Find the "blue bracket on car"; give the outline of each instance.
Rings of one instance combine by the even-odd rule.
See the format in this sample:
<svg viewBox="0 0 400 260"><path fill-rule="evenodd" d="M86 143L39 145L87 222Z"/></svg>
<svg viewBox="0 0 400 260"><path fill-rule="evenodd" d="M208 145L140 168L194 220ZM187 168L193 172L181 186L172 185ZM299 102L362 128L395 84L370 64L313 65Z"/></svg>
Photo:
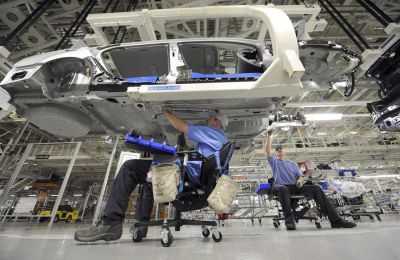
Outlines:
<svg viewBox="0 0 400 260"><path fill-rule="evenodd" d="M157 154L157 153L174 155L176 153L177 147L170 146L165 143L167 142L161 143L157 142L152 139L150 140L146 140L141 137L141 136L137 137L133 137L129 134L125 136L125 142L130 145L135 149L143 151Z"/></svg>
<svg viewBox="0 0 400 260"><path fill-rule="evenodd" d="M205 74L194 72L192 72L191 78L196 79L239 79L254 78L258 78L263 74L261 73L245 73L225 74Z"/></svg>
<svg viewBox="0 0 400 260"><path fill-rule="evenodd" d="M145 77L133 77L125 78L125 80L129 83L153 83L153 84L157 82L158 76L147 76Z"/></svg>

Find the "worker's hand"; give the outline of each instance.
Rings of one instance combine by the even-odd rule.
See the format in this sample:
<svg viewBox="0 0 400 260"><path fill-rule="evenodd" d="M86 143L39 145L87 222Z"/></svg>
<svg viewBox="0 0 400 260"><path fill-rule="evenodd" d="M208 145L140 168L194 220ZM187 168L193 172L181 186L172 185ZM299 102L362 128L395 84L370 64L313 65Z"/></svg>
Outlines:
<svg viewBox="0 0 400 260"><path fill-rule="evenodd" d="M296 182L296 187L299 188L303 187L304 183L304 178L303 177L299 177L297 181Z"/></svg>
<svg viewBox="0 0 400 260"><path fill-rule="evenodd" d="M275 131L275 128L269 126L268 128L267 126L267 132L270 137Z"/></svg>
<svg viewBox="0 0 400 260"><path fill-rule="evenodd" d="M164 105L162 109L164 113L167 112L167 113L171 113L172 111L172 107L167 105L165 107Z"/></svg>

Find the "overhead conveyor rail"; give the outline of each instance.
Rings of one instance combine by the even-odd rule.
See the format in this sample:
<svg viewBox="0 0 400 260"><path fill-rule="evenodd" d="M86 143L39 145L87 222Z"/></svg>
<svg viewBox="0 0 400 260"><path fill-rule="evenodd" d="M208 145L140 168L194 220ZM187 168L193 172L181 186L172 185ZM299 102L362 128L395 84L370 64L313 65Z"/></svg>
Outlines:
<svg viewBox="0 0 400 260"><path fill-rule="evenodd" d="M369 45L366 41L353 27L344 17L335 7L329 0L318 0L318 1L323 8L327 11L336 22L343 30L353 42L362 52L366 49L371 49Z"/></svg>

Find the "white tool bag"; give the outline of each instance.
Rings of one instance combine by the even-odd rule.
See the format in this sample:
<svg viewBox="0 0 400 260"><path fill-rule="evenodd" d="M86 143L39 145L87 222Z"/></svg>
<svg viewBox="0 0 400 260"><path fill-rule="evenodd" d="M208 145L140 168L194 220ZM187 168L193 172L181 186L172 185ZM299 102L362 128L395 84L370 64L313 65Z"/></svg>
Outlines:
<svg viewBox="0 0 400 260"><path fill-rule="evenodd" d="M169 202L175 200L177 193L178 195L179 175L179 169L177 165L173 164L162 164L152 168L152 184L154 200L156 203L160 203Z"/></svg>
<svg viewBox="0 0 400 260"><path fill-rule="evenodd" d="M238 190L237 183L226 175L222 175L218 180L216 186L212 192L207 199L209 206L217 213L229 213L232 203L235 197Z"/></svg>

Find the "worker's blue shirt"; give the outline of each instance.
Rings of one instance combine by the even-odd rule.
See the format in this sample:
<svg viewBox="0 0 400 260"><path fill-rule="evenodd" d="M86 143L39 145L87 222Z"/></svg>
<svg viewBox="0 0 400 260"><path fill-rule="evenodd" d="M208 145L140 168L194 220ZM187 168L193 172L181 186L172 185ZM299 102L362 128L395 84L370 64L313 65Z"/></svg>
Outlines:
<svg viewBox="0 0 400 260"><path fill-rule="evenodd" d="M273 178L275 179L274 185L291 185L296 184L298 177L303 176L296 162L289 160L283 160L276 158L277 157L273 155L269 157L268 156L268 161L272 169Z"/></svg>
<svg viewBox="0 0 400 260"><path fill-rule="evenodd" d="M224 145L229 141L225 133L221 130L217 128L212 127L203 125L188 125L188 139L197 143L195 150L204 156L207 157L222 149ZM190 180L191 181L200 185L201 185L200 178L202 161L189 161L186 169L186 173Z"/></svg>

